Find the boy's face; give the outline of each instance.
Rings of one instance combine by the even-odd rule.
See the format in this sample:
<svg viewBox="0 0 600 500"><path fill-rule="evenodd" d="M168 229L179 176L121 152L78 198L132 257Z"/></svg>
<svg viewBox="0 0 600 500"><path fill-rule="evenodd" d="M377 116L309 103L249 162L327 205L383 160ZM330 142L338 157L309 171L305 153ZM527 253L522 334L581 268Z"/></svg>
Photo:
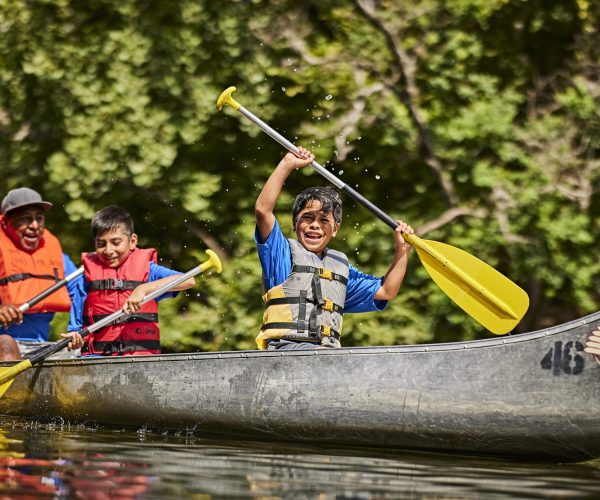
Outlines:
<svg viewBox="0 0 600 500"><path fill-rule="evenodd" d="M130 236L124 231L122 225L120 225L95 238L95 246L97 254L101 261L110 268L118 268L128 257L131 252L136 248L137 242L137 236L135 233Z"/></svg>
<svg viewBox="0 0 600 500"><path fill-rule="evenodd" d="M340 224L336 224L332 213L321 211L322 203L315 200L310 200L304 208L300 212L297 217L295 225L295 230L298 240L304 248L318 255L322 255L330 240L336 235Z"/></svg>

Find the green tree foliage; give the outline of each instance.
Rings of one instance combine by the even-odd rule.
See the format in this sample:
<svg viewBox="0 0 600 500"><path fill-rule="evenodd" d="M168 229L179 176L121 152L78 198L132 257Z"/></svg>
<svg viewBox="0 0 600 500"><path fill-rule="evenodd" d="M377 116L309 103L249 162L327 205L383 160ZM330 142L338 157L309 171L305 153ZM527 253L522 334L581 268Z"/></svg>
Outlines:
<svg viewBox="0 0 600 500"><path fill-rule="evenodd" d="M79 252L93 250L88 228L92 213L110 203L122 204L133 214L143 246L156 246L166 266L191 269L210 247L223 257L225 270L221 276L201 277L195 289L161 305L164 343L169 350L251 349L261 318L260 269L254 247L254 200L283 151L249 122L230 111L215 113L215 100L223 89L236 84L238 100L295 142L313 149L319 161L392 216L409 221L425 237L455 245L485 260L529 291L532 306L518 331L554 324L596 310L600 293L599 214L600 88L598 36L599 6L587 0L532 1L498 0L339 1L241 0L232 2L103 0L0 0L0 168L5 190L26 184L38 189L57 205L48 215L48 223L77 263ZM345 345L388 344L470 339L489 335L438 291L414 255L400 296L382 313L345 317ZM382 275L391 259L394 241L388 228L347 199L342 229L335 243L362 271ZM280 225L291 235L289 214L294 195L307 186L326 182L307 171L291 176L278 205Z"/></svg>

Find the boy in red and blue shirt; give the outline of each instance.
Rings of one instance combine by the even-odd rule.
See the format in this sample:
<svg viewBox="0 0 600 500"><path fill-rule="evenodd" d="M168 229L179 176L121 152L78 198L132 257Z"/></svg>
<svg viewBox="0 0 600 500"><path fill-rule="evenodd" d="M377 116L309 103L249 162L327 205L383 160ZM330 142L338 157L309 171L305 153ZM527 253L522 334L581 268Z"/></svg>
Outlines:
<svg viewBox="0 0 600 500"><path fill-rule="evenodd" d="M83 254L84 275L77 282L77 291L73 297L70 321L68 327L69 332L78 331L120 309L129 314L124 320L87 335L83 344L82 355L140 355L160 353L160 338L157 301L176 296L174 292L191 288L195 282L193 276L157 299L140 305L145 296L175 279L180 273L156 264L156 251L152 249L141 249L137 247L138 240L131 217L123 208L113 205L100 210L94 217L91 224L96 252ZM73 348L79 347L74 343Z"/></svg>

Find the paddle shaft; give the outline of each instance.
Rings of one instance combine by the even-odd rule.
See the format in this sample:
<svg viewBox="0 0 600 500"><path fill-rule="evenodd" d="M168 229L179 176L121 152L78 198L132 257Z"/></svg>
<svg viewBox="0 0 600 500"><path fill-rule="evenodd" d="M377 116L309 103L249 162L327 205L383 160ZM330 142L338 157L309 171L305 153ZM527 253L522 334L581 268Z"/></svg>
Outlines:
<svg viewBox="0 0 600 500"><path fill-rule="evenodd" d="M377 217L394 230L399 224L391 217L347 184L330 172L317 162L313 160L311 167L333 184L353 199L361 204ZM268 135L289 151L297 155L299 154L299 149L292 143L267 124L244 107L240 105L238 111L254 123Z"/></svg>
<svg viewBox="0 0 600 500"><path fill-rule="evenodd" d="M212 261L207 261L183 274L174 280L162 286L156 290L145 296L141 303L143 305L168 291L179 284L213 266ZM84 337L130 314L119 310L79 331L80 335ZM49 347L41 352L29 358L31 365L33 365L68 346L69 342L71 342L71 338L65 338Z"/></svg>
<svg viewBox="0 0 600 500"><path fill-rule="evenodd" d="M430 276L451 299L468 314L494 333L503 335L515 327L528 309L529 299L525 291L489 265L464 251L442 243L422 239L413 234L401 233L405 240L415 247L420 259ZM217 99L216 108L220 110L227 104L250 120L281 145L294 154L299 154L298 148L244 107L232 97L235 87L231 86L223 91ZM315 161L310 164L316 171L354 200L360 203L392 229L398 229L398 223L384 212Z"/></svg>
<svg viewBox="0 0 600 500"><path fill-rule="evenodd" d="M32 307L37 304L69 282L84 273L84 269L82 265L75 271L71 273L61 280L57 282L46 290L42 292L33 298L21 305L18 309L23 313L30 309Z"/></svg>
<svg viewBox="0 0 600 500"><path fill-rule="evenodd" d="M484 298L491 306L512 318L519 318L509 305L490 290L481 284L467 272L436 250L429 244L414 234L401 233L408 243L416 247L418 251L425 252L439 263L445 269L453 274L461 282ZM231 87L222 93L217 102L217 110L221 109L224 104L228 104L258 126L262 130L286 149L295 154L299 155L299 150L296 146L251 112L236 101L231 95L235 91L235 87ZM361 204L391 228L395 229L399 226L395 220L380 209L314 160L311 165L317 172L353 199Z"/></svg>

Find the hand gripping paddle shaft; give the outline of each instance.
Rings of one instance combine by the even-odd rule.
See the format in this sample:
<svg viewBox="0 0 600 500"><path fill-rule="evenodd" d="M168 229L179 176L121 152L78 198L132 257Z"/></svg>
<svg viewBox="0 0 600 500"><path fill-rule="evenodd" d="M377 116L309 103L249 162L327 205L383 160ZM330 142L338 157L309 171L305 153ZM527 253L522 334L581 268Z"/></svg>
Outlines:
<svg viewBox="0 0 600 500"><path fill-rule="evenodd" d="M403 234L404 238L415 248L422 263L435 283L462 309L486 328L495 334L504 334L514 329L528 309L529 299L525 291L489 265L464 251L450 245L430 240L424 240L413 234L409 235ZM235 87L229 87L219 96L216 106L220 111L225 103L246 117L287 150L295 154L300 153L296 146L244 107L232 97ZM353 199L364 206L377 217L394 230L398 225L396 221L356 191L315 161L312 161L312 168L334 185Z"/></svg>

